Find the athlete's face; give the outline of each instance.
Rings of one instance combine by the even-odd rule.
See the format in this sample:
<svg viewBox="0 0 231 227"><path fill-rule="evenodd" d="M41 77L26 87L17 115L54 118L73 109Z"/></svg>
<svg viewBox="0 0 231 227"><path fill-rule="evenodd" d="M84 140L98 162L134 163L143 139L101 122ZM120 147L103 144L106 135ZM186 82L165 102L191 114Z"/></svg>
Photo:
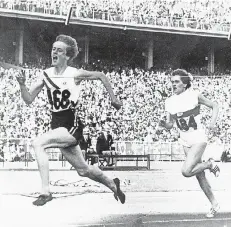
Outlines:
<svg viewBox="0 0 231 227"><path fill-rule="evenodd" d="M176 75L172 77L171 80L172 86L173 88L173 92L178 95L179 94L180 94L185 91L187 85L183 83L180 76Z"/></svg>
<svg viewBox="0 0 231 227"><path fill-rule="evenodd" d="M66 54L66 48L68 47L67 44L64 43L60 41L58 41L53 44L51 53L52 63L53 66L61 66L67 63L67 62L69 58Z"/></svg>

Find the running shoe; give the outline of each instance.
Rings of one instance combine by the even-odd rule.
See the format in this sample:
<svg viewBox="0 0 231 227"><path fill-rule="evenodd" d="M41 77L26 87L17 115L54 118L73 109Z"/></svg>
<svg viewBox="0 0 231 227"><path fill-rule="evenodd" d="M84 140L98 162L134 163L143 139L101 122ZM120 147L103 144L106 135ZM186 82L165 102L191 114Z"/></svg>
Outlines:
<svg viewBox="0 0 231 227"><path fill-rule="evenodd" d="M207 219L208 218L212 218L216 215L220 208L219 204L215 207L211 207L210 211L206 214Z"/></svg>
<svg viewBox="0 0 231 227"><path fill-rule="evenodd" d="M114 196L117 201L118 201L118 197L120 201L123 205L125 202L126 198L125 194L121 191L120 186L120 180L117 178L113 179L113 180L117 188L117 193L114 193Z"/></svg>
<svg viewBox="0 0 231 227"><path fill-rule="evenodd" d="M218 165L215 163L214 159L210 158L208 161L212 164L210 169L210 173L211 172L216 176L214 177L218 177L220 173L220 169Z"/></svg>
<svg viewBox="0 0 231 227"><path fill-rule="evenodd" d="M49 195L41 195L37 198L38 199L34 201L33 204L36 206L41 206L45 205L45 204L53 199L51 192Z"/></svg>

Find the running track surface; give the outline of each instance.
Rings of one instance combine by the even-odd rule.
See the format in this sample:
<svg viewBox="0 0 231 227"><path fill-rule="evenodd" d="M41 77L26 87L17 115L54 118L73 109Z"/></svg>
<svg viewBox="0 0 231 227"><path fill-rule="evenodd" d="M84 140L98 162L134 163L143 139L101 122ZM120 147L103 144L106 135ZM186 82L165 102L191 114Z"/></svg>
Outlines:
<svg viewBox="0 0 231 227"><path fill-rule="evenodd" d="M55 227L59 226L66 227L91 227L89 226L101 227L105 226L112 227L132 227L153 226L176 227L190 226L226 227L231 226L231 215L229 206L231 199L230 193L219 192L217 196L221 205L221 211L214 219L207 219L204 215L209 208L207 202L200 192L156 192L127 193L127 202L123 205L115 201L111 193L88 193L72 195L56 195L56 198L42 207L36 207L31 204L34 198L27 195L1 195L1 226L6 227L28 227L34 226Z"/></svg>
<svg viewBox="0 0 231 227"><path fill-rule="evenodd" d="M202 226L215 227L231 227L231 189L230 185L231 173L231 163L224 166L221 176L217 179L207 174L214 190L215 195L221 206L221 210L215 218L208 219L204 216L210 207L208 201L198 187L195 180L191 178L187 179L182 177L179 172L181 165L177 164L170 168L167 163L167 168L163 168L159 171L109 172L105 173L111 177L118 176L122 181L122 187L126 192L127 198L127 202L123 205L116 201L113 196L105 187L94 184L86 179L83 180L77 177L74 171L67 171L51 172L51 182L56 182L56 186L50 186L54 194L54 200L41 207L36 207L31 204L37 195L40 188L40 181L38 173L34 171L0 171L0 213L1 217L0 222L0 227L31 227L35 226L52 227L88 227L92 226L99 227L139 227L148 226L189 227L193 226L198 227Z"/></svg>

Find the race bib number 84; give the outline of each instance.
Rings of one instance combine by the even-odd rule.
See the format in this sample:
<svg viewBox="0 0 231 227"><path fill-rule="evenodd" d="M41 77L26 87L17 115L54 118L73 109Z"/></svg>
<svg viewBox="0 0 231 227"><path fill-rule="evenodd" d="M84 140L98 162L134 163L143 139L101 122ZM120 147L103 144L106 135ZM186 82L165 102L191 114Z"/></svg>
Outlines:
<svg viewBox="0 0 231 227"><path fill-rule="evenodd" d="M183 118L178 118L176 121L177 127L182 131L188 131L190 127L194 129L195 131L197 128L197 124L193 115L192 114L189 118L188 122Z"/></svg>

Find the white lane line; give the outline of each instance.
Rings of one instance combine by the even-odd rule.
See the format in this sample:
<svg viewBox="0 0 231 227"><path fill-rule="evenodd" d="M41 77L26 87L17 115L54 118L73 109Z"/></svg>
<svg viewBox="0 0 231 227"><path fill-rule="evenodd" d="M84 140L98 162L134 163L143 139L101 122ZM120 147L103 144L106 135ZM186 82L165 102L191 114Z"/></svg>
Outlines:
<svg viewBox="0 0 231 227"><path fill-rule="evenodd" d="M198 222L215 221L231 221L231 218L214 218L208 219L210 218L203 218L199 219L183 219L169 220L165 220L147 221L143 221L140 223L145 224L166 223L176 223L193 222ZM116 226L125 226L129 224L130 223L134 223L136 222L136 217L134 221L130 221L122 223L116 223L98 224L91 223L93 224L91 224L75 225L75 227L79 226L86 227L90 227L95 226L99 227ZM142 217L138 218L137 219L142 219Z"/></svg>
<svg viewBox="0 0 231 227"><path fill-rule="evenodd" d="M150 223L169 223L184 222L197 222L212 221L231 221L231 218L210 218L212 219L206 218L200 218L202 219L198 218L200 219L184 219L168 220L163 220L151 221L143 222L144 224L147 223L147 224Z"/></svg>

